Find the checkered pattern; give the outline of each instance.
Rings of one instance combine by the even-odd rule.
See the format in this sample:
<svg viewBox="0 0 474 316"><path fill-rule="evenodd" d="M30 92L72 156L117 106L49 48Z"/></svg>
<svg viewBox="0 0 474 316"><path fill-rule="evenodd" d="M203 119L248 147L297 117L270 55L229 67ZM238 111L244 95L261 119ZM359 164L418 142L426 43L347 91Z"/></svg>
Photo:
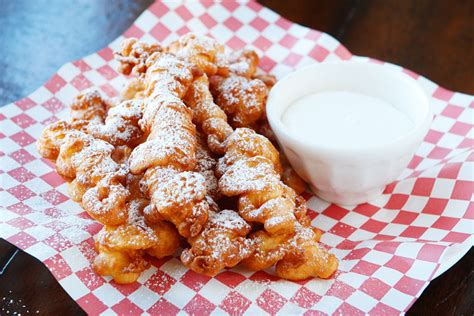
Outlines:
<svg viewBox="0 0 474 316"><path fill-rule="evenodd" d="M294 24L256 3L194 1L185 4L156 2L117 40L97 53L65 65L46 83L28 97L0 109L0 207L0 235L43 261L70 295L90 314L127 314L131 313L168 314L292 314L310 311L326 313L363 314L396 314L409 309L443 263L443 255L450 246L469 243L474 228L473 177L473 119L474 97L449 91L410 71L379 61L355 56L329 35ZM340 268L335 278L328 280L313 279L301 282L282 281L266 272L251 272L238 268L222 272L213 279L185 269L177 258L153 261L152 267L143 274L135 284L123 286L96 275L89 266L94 254L92 236L101 228L67 197L66 186L51 164L40 157L35 148L35 141L46 124L68 116L66 106L78 92L91 86L98 86L106 96L115 97L126 79L115 72L116 64L111 53L123 38L133 36L149 41L168 42L189 31L210 35L233 49L252 47L262 56L260 67L278 76L282 76L297 67L326 60L361 59L403 71L417 80L430 95L436 117L425 140L398 181L388 186L384 194L374 202L349 209L329 204L313 196L308 196L311 217L315 226L325 231L322 240L340 260Z"/></svg>

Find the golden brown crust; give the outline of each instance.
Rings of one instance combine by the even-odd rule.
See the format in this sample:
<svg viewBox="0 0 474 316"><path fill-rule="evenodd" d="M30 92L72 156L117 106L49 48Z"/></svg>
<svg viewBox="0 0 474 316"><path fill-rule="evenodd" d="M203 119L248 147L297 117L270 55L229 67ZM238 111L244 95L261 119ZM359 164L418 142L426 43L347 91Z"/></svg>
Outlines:
<svg viewBox="0 0 474 316"><path fill-rule="evenodd" d="M127 284L135 282L143 271L147 269L150 265L143 257L143 251L115 251L96 243L96 249L99 253L94 259L92 267L97 274L105 276L111 276L114 280L116 282L120 284Z"/></svg>
<svg viewBox="0 0 474 316"><path fill-rule="evenodd" d="M122 44L121 50L115 53L115 59L119 62L119 66L118 71L123 74L128 75L133 72L134 74L138 74L146 72L146 61L148 57L157 52L161 52L162 48L157 44L148 44L143 42L139 42L136 38L130 38L123 41Z"/></svg>
<svg viewBox="0 0 474 316"><path fill-rule="evenodd" d="M202 229L207 220L208 216L209 206L206 199L206 189L204 177L198 173L194 172L181 172L170 167L166 168L160 167L148 169L146 172L143 181L146 187L146 192L151 200L151 206L145 210L145 217L149 222L154 223L164 219L173 223L176 227L181 235L185 237L196 236Z"/></svg>
<svg viewBox="0 0 474 316"><path fill-rule="evenodd" d="M111 225L118 225L128 218L125 209L125 205L128 200L129 192L123 185L126 177L127 171L125 168L117 164L111 157L113 150L113 146L101 140L96 139L86 134L79 131L70 131L65 137L61 145L56 162L57 172L67 179L76 180L70 185L77 186L76 192L80 192L83 194L82 199L82 205L87 212L95 219L104 224Z"/></svg>
<svg viewBox="0 0 474 316"><path fill-rule="evenodd" d="M207 137L207 143L212 152L219 154L224 154L225 150L225 141L232 132L232 127L228 124L225 112L218 106L214 102L211 94L209 90L209 82L208 77L204 74L193 81L184 99L185 103L193 110L193 121L202 131Z"/></svg>
<svg viewBox="0 0 474 316"><path fill-rule="evenodd" d="M64 121L58 121L47 126L43 131L37 142L37 147L38 151L42 157L55 161L57 159L61 145L64 141L64 139L69 131L72 129L71 124Z"/></svg>
<svg viewBox="0 0 474 316"><path fill-rule="evenodd" d="M125 146L134 147L144 140L144 135L140 128L138 123L142 116L141 112L142 104L141 100L126 100L116 105L112 106L110 102L103 99L99 92L95 90L89 90L77 96L71 105L72 124L96 138L101 139L115 146Z"/></svg>
<svg viewBox="0 0 474 316"><path fill-rule="evenodd" d="M145 84L143 79L139 77L134 77L130 79L121 92L121 97L123 100L142 99L144 96Z"/></svg>
<svg viewBox="0 0 474 316"><path fill-rule="evenodd" d="M143 257L145 253L158 258L169 256L175 253L179 246L179 235L174 226L167 222L160 222L153 224L147 224L143 216L143 210L148 204L148 200L138 197L129 203L128 208L128 218L127 222L118 226L104 226L103 228L95 238L98 255L94 261L93 268L99 274L112 276L116 282L124 284L134 282L138 277L141 272L149 266Z"/></svg>
<svg viewBox="0 0 474 316"><path fill-rule="evenodd" d="M200 70L208 75L214 75L217 71L216 60L216 56L224 52L224 46L212 38L202 36L198 36L192 33L187 33L169 45L168 51L178 57L186 60L190 63L198 67Z"/></svg>
<svg viewBox="0 0 474 316"><path fill-rule="evenodd" d="M218 180L215 174L215 170L217 163L217 161L214 156L211 152L210 148L206 146L205 142L203 139L203 135L198 135L198 138L196 154L197 162L195 171L200 173L204 177L206 186L206 194L211 197L214 201L218 201L221 196L218 190Z"/></svg>
<svg viewBox="0 0 474 316"><path fill-rule="evenodd" d="M72 103L70 107L71 109L71 120L74 121L82 120L89 121L97 121L99 124L104 122L105 116L106 116L109 105L102 97L98 91L94 90L89 90L79 94Z"/></svg>
<svg viewBox="0 0 474 316"><path fill-rule="evenodd" d="M338 269L338 260L333 254L329 254L327 250L319 244L320 233L317 229L305 228L300 229L290 243L289 250L285 257L276 264L276 274L285 279L298 281L307 279L311 277L318 277L324 279L328 278Z"/></svg>
<svg viewBox="0 0 474 316"><path fill-rule="evenodd" d="M281 173L281 165L279 159L279 153L270 141L263 136L248 128L238 128L230 135L226 141L226 154L219 161L216 172L219 177L222 176L226 169L239 160L259 156L265 157L271 161L276 172L279 174Z"/></svg>
<svg viewBox="0 0 474 316"><path fill-rule="evenodd" d="M256 271L268 269L274 265L285 256L287 250L285 244L289 236L283 234L271 235L264 230L260 230L251 234L249 237L251 239L255 249L251 256L242 261L242 264L249 269Z"/></svg>
<svg viewBox="0 0 474 316"><path fill-rule="evenodd" d="M249 78L253 77L257 70L257 66L259 62L259 58L256 52L253 50L244 49L239 51L233 52L229 54L219 54L217 57L217 68L218 66L217 74L221 76L225 76L234 75L243 76Z"/></svg>
<svg viewBox="0 0 474 316"><path fill-rule="evenodd" d="M262 73L259 73L252 75L253 80L254 79L258 79L265 83L265 84L269 90L270 89L276 84L277 80L275 76L270 74Z"/></svg>
<svg viewBox="0 0 474 316"><path fill-rule="evenodd" d="M242 127L248 127L263 117L265 110L265 104L267 96L267 89L264 83L258 79L251 79L241 76L235 75L231 75L224 77L217 75L210 77L210 88L215 101L224 111L228 117L230 125L235 128Z"/></svg>
<svg viewBox="0 0 474 316"><path fill-rule="evenodd" d="M293 189L296 193L297 194L301 194L306 191L306 183L296 172L292 167L289 162L287 158L284 154L283 151L280 151L280 159L282 166L283 171L282 174L282 180L285 184Z"/></svg>
<svg viewBox="0 0 474 316"><path fill-rule="evenodd" d="M236 265L251 254L253 250L253 244L245 236L249 233L251 228L236 212L229 210L224 210L218 213L210 213L210 217L204 229L197 237L188 239L188 243L192 246L181 253L181 259L184 265L196 272L211 276L214 276L226 267L230 268Z"/></svg>
<svg viewBox="0 0 474 316"><path fill-rule="evenodd" d="M239 202L238 207L240 215L247 221L251 222L262 223L266 231L273 234L285 233L293 231L295 219L293 212L295 195L293 191L281 183L279 176L275 171L271 162L267 159L261 156L257 156L247 159L243 159L238 161L226 170L219 182L219 188L223 195L230 196L239 196Z"/></svg>
<svg viewBox="0 0 474 316"><path fill-rule="evenodd" d="M295 281L307 279L311 277L328 278L338 269L338 262L337 258L320 245L319 241L321 233L317 229L303 226L297 223L295 232L293 234L283 235L282 234L272 235L264 231L257 231L250 236L256 250L253 254L242 262L244 266L252 270L261 270L266 269L276 264L276 274L282 278Z"/></svg>

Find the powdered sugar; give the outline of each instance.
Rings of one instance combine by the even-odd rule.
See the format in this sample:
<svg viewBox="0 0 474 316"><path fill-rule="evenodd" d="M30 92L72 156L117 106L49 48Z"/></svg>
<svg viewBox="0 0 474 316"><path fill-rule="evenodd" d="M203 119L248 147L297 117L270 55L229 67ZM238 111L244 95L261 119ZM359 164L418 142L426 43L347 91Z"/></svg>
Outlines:
<svg viewBox="0 0 474 316"><path fill-rule="evenodd" d="M215 57L216 53L223 51L223 47L220 43L213 39L209 37L205 36L198 36L192 33L188 33L175 42L170 45L170 50L177 56L181 58L186 59L193 61L195 57L202 56L207 56L211 62L212 62Z"/></svg>
<svg viewBox="0 0 474 316"><path fill-rule="evenodd" d="M209 220L218 228L222 228L228 230L239 230L246 229L248 225L236 212L229 210L222 210L220 213L212 213Z"/></svg>
<svg viewBox="0 0 474 316"><path fill-rule="evenodd" d="M214 173L214 170L217 162L211 155L210 153L204 146L201 142L198 143L196 154L197 163L196 167L196 171L200 173L205 179L205 183L208 195L212 196L213 198L217 198L218 192L218 181Z"/></svg>
<svg viewBox="0 0 474 316"><path fill-rule="evenodd" d="M222 108L229 117L234 127L247 127L261 118L264 113L267 90L265 84L258 79L249 79L243 76L231 75L225 78L215 77L211 78L211 90L215 98L215 102Z"/></svg>
<svg viewBox="0 0 474 316"><path fill-rule="evenodd" d="M279 185L280 180L279 176L275 171L271 162L267 159L260 156L259 156L248 159L243 159L236 162L226 170L224 174L219 181L219 188L222 193L229 196L237 195L250 192L270 190Z"/></svg>
<svg viewBox="0 0 474 316"><path fill-rule="evenodd" d="M251 254L253 250L253 244L251 240L245 238L251 228L236 212L229 210L224 210L217 213L211 212L205 227L198 237L190 240L191 248L184 250L181 257L184 263L199 271L208 274L215 274L225 267L232 267ZM207 262L203 267L201 262Z"/></svg>
<svg viewBox="0 0 474 316"><path fill-rule="evenodd" d="M91 121L87 127L87 131L96 137L103 139L116 146L118 145L131 144L135 143L142 135L138 122L142 116L142 102L139 100L134 100L130 101L125 101L114 107L109 110L104 124L98 124Z"/></svg>
<svg viewBox="0 0 474 316"><path fill-rule="evenodd" d="M205 187L205 180L203 176L195 172L181 172L174 175L167 181L162 181L153 193L153 199L152 199L154 206L159 209L166 208L173 206L184 206L196 201L202 200L204 197L206 192Z"/></svg>

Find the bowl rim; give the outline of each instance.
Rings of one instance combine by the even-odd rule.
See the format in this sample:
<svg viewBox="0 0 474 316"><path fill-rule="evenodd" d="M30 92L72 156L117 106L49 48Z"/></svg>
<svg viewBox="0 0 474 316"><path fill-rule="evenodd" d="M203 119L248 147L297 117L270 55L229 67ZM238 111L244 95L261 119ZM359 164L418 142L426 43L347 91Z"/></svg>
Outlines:
<svg viewBox="0 0 474 316"><path fill-rule="evenodd" d="M402 72L391 69L379 64L371 63L364 61L345 60L343 61L329 61L320 63L316 63L299 68L280 79L272 88L269 93L266 109L268 120L279 142L283 143L282 136L288 141L290 141L307 151L319 154L336 155L341 155L356 158L355 154L362 154L366 159L368 155L379 156L388 152L396 154L408 146L420 142L424 138L430 127L433 117L432 108L427 94L418 82L408 75ZM376 68L381 71L393 74L403 81L404 81L421 96L422 104L426 110L423 118L419 120L409 132L387 143L375 145L368 144L367 146L344 148L340 147L326 146L320 143L306 142L302 141L294 134L289 129L282 121L282 114L278 117L274 110L272 105L278 103L275 96L281 89L285 89L285 86L288 81L304 72L311 71L317 72L320 67L334 66L343 64L350 65L361 65L368 67Z"/></svg>

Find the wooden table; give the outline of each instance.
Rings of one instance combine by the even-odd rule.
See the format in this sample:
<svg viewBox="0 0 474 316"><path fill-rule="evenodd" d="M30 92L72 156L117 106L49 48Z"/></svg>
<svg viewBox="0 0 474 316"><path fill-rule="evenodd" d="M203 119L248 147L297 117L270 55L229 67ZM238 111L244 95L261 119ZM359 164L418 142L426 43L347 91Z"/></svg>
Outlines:
<svg viewBox="0 0 474 316"><path fill-rule="evenodd" d="M423 75L451 90L474 94L474 1L388 0L384 1L354 0L323 1L307 0L282 1L278 0L259 0L263 4L291 20L333 35L353 53L396 63ZM0 70L0 104L5 104L25 96L41 85L63 64L96 51L123 32L142 11L150 4L150 0L91 1L70 2L62 1L0 0ZM44 266L37 260L4 241L0 241L0 316L8 312L50 314L56 315L83 314L82 310L63 290ZM452 315L474 313L474 252L472 248L467 255L452 268L431 283L409 311L410 315L427 314ZM4 296L13 301L2 302Z"/></svg>

